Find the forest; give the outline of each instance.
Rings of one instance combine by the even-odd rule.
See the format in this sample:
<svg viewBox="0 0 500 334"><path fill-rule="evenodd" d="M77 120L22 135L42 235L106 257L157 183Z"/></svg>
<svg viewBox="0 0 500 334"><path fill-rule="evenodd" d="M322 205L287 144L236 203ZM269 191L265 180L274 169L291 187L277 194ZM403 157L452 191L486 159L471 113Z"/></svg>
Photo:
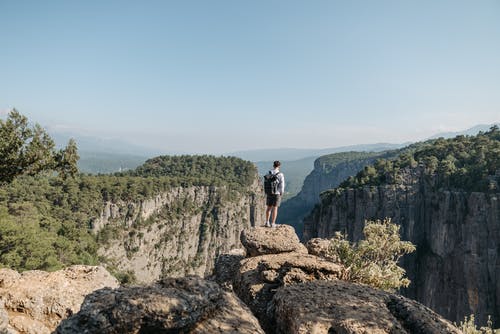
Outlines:
<svg viewBox="0 0 500 334"><path fill-rule="evenodd" d="M459 136L449 139L440 138L420 144L404 151L394 159L378 159L373 165L367 166L355 176L351 177L340 185L339 189L346 188L356 188L366 186L376 186L384 184L400 184L402 171L412 168L421 168L425 177L438 189L474 192L498 192L498 185L500 181L500 131L498 126L493 126L489 131L481 132L476 136Z"/></svg>
<svg viewBox="0 0 500 334"><path fill-rule="evenodd" d="M26 117L14 110L6 120L0 120L0 226L0 266L20 271L37 269L52 271L74 264L96 264L105 261L97 256L98 236L90 232L92 221L99 217L105 202L132 201L137 202L177 187L202 186L220 186L232 191L244 191L257 177L256 167L251 163L235 157L195 156L161 156L149 160L134 170L106 175L86 175L77 171L78 153L76 143L71 140L65 149L57 150L50 136L37 124L31 126Z"/></svg>

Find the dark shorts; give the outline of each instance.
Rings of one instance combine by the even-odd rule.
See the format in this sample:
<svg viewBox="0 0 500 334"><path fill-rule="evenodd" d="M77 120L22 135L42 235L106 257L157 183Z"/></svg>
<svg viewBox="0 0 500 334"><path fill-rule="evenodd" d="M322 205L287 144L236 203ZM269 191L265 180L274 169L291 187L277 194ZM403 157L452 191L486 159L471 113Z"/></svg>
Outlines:
<svg viewBox="0 0 500 334"><path fill-rule="evenodd" d="M266 204L268 206L279 207L281 202L281 195L267 195Z"/></svg>

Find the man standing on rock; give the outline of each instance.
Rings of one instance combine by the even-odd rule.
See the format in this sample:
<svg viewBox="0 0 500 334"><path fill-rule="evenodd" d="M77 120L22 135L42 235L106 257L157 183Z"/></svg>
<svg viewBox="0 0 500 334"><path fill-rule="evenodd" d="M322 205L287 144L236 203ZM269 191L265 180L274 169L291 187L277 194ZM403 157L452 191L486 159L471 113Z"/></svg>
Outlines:
<svg viewBox="0 0 500 334"><path fill-rule="evenodd" d="M285 181L283 173L280 172L280 167L281 163L278 161L274 161L273 166L274 169L264 176L264 186L265 192L267 196L266 203L267 207L266 212L266 220L265 227L276 227L276 220L278 212L278 208L281 202L281 198L284 193ZM272 224L270 223L271 213L272 215Z"/></svg>

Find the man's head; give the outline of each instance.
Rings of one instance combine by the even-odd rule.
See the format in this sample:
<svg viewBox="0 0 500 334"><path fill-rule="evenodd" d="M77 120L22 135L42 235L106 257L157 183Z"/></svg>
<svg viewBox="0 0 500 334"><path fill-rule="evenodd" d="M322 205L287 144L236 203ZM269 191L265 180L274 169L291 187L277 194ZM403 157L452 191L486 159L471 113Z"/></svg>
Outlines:
<svg viewBox="0 0 500 334"><path fill-rule="evenodd" d="M274 161L273 166L275 168L279 168L281 164L280 161Z"/></svg>

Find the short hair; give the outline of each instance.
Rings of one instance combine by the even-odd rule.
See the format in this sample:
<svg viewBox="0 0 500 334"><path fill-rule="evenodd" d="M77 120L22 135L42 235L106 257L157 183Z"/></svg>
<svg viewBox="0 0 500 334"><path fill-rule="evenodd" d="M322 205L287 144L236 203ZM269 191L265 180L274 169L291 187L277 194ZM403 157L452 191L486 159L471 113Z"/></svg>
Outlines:
<svg viewBox="0 0 500 334"><path fill-rule="evenodd" d="M281 165L280 161L274 161L273 163L273 167L276 168L280 166Z"/></svg>

